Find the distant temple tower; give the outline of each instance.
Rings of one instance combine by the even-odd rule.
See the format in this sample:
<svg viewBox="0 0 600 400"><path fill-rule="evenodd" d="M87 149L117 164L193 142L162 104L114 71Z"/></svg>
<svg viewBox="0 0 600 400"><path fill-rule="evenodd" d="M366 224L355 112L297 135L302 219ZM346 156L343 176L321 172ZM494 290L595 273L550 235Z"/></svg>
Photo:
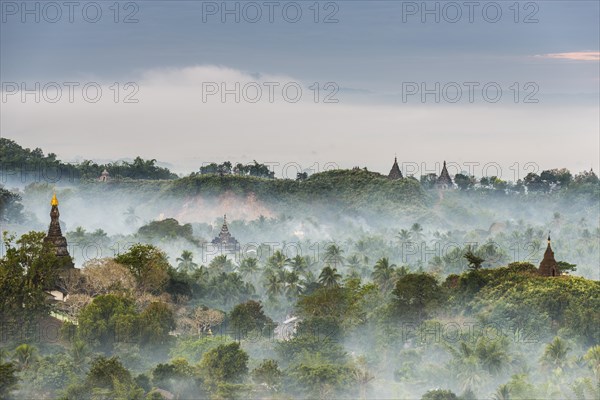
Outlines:
<svg viewBox="0 0 600 400"><path fill-rule="evenodd" d="M47 236L44 239L44 243L49 243L54 247L56 254L60 261L60 268L75 268L71 257L68 251L66 238L62 234L59 219L58 201L55 193L51 201L51 210L50 214L51 220L49 227Z"/></svg>
<svg viewBox="0 0 600 400"><path fill-rule="evenodd" d="M443 167L439 177L437 179L436 184L435 184L437 188L442 189L452 189L453 187L453 182L448 172L446 165L446 161L443 162Z"/></svg>
<svg viewBox="0 0 600 400"><path fill-rule="evenodd" d="M544 254L543 260L541 262L539 268L539 274L543 276L559 276L560 274L557 263L554 257L554 253L551 247L551 241L550 236L548 236L547 243L547 248Z"/></svg>
<svg viewBox="0 0 600 400"><path fill-rule="evenodd" d="M99 178L99 181L102 182L108 182L110 178L110 175L106 168L104 169Z"/></svg>
<svg viewBox="0 0 600 400"><path fill-rule="evenodd" d="M394 179L394 180L403 178L403 176L397 162L397 157L395 157L393 165L389 173L388 178L390 179Z"/></svg>
<svg viewBox="0 0 600 400"><path fill-rule="evenodd" d="M239 248L239 244L237 240L232 236L228 229L226 219L226 215L224 215L224 221L220 232L218 236L213 239L211 243L214 245L218 246L221 252L235 253Z"/></svg>

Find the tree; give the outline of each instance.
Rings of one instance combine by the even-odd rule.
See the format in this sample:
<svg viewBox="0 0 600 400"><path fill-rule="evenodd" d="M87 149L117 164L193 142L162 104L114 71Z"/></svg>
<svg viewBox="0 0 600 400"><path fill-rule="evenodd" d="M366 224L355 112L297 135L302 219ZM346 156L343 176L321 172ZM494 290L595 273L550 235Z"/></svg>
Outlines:
<svg viewBox="0 0 600 400"><path fill-rule="evenodd" d="M176 259L176 262L178 262L178 269L186 273L191 273L198 265L194 262L193 261L193 255L192 251L184 250L181 255L181 256Z"/></svg>
<svg viewBox="0 0 600 400"><path fill-rule="evenodd" d="M5 399L10 399L10 393L15 389L18 382L18 379L16 375L17 372L16 369L12 363L6 363L0 362L0 398Z"/></svg>
<svg viewBox="0 0 600 400"><path fill-rule="evenodd" d="M453 392L449 390L435 389L436 390L431 390L425 393L421 398L421 400L458 400L458 397Z"/></svg>
<svg viewBox="0 0 600 400"><path fill-rule="evenodd" d="M498 387L496 391L492 397L493 400L510 400L511 390L510 385L506 384L503 384Z"/></svg>
<svg viewBox="0 0 600 400"><path fill-rule="evenodd" d="M23 330L25 340L33 331L32 326L40 317L49 313L49 306L45 291L54 287L57 279L57 272L60 268L60 262L49 244L44 242L45 233L39 232L31 232L22 236L16 242L16 246L12 244L15 237L4 235L4 255L0 260L0 310L0 323L8 325L13 324Z"/></svg>
<svg viewBox="0 0 600 400"><path fill-rule="evenodd" d="M410 232L411 230L411 237L415 239L414 240L418 241L423 239L424 235L422 226L418 223L414 223L411 227Z"/></svg>
<svg viewBox="0 0 600 400"><path fill-rule="evenodd" d="M194 243L193 230L191 224L186 224L180 225L178 221L172 218L166 218L165 220L153 221L148 224L143 226L138 229L138 234L141 236L151 240L172 240L178 238L186 239Z"/></svg>
<svg viewBox="0 0 600 400"><path fill-rule="evenodd" d="M289 264L291 260L287 257L285 256L281 250L277 250L268 258L267 263L267 267L274 269L276 271L278 271L282 269Z"/></svg>
<svg viewBox="0 0 600 400"><path fill-rule="evenodd" d="M234 271L234 266L231 260L228 259L226 254L221 254L212 259L209 265L209 270L214 271L218 273L228 273Z"/></svg>
<svg viewBox="0 0 600 400"><path fill-rule="evenodd" d="M412 236L411 232L409 230L405 229L401 229L397 235L398 240L402 243L408 242L411 240Z"/></svg>
<svg viewBox="0 0 600 400"><path fill-rule="evenodd" d="M137 339L137 314L133 300L111 294L96 296L92 302L82 309L79 315L77 331L79 338L89 343L94 347L109 350L113 347L115 343L121 341L130 342Z"/></svg>
<svg viewBox="0 0 600 400"><path fill-rule="evenodd" d="M267 334L264 330L267 327L272 328L273 321L263 313L262 305L258 302L251 300L237 305L236 304L229 317L230 323L235 330L236 334L243 335L255 330L263 334Z"/></svg>
<svg viewBox="0 0 600 400"><path fill-rule="evenodd" d="M337 269L338 265L343 266L345 261L343 255L344 251L336 244L331 244L325 249L324 262L327 264L333 264Z"/></svg>
<svg viewBox="0 0 600 400"><path fill-rule="evenodd" d="M423 273L417 273L415 274L408 274L402 277L396 282L396 286L393 292L395 296L394 304L397 314L402 317L408 319L416 319L420 321L427 319L432 312L442 299L441 289L433 276Z"/></svg>
<svg viewBox="0 0 600 400"><path fill-rule="evenodd" d="M204 332L208 332L214 327L219 325L223 322L225 315L224 313L218 310L210 309L207 307L203 306L197 308L194 313L193 318L195 322L198 329L198 333Z"/></svg>
<svg viewBox="0 0 600 400"><path fill-rule="evenodd" d="M319 276L319 283L327 288L338 287L339 285L339 281L342 277L341 274L337 273L337 269L330 266L326 265L322 270Z"/></svg>
<svg viewBox="0 0 600 400"><path fill-rule="evenodd" d="M473 253L471 249L469 249L464 255L463 257L467 260L469 264L469 268L473 270L478 270L481 268L481 264L486 260L482 258L477 256Z"/></svg>
<svg viewBox="0 0 600 400"><path fill-rule="evenodd" d="M309 394L309 398L328 399L336 397L333 392L344 387L353 381L352 370L349 366L327 363L318 362L302 363L290 369L290 375L300 384L303 391Z"/></svg>
<svg viewBox="0 0 600 400"><path fill-rule="evenodd" d="M130 383L133 381L130 373L122 364L116 356L108 358L100 356L93 360L89 371L86 377L86 383L91 388L96 388L115 389L115 383Z"/></svg>
<svg viewBox="0 0 600 400"><path fill-rule="evenodd" d="M216 348L211 350L204 354L199 366L202 375L206 384L213 387L221 383L236 383L242 381L248 372L247 362L249 357L244 351L240 349L240 344L236 342L233 343L220 345Z"/></svg>
<svg viewBox="0 0 600 400"><path fill-rule="evenodd" d="M467 190L472 188L475 183L476 182L474 177L473 176L469 176L462 174L456 174L454 178L454 182L456 183L460 190Z"/></svg>
<svg viewBox="0 0 600 400"><path fill-rule="evenodd" d="M239 269L242 276L245 278L249 276L251 277L259 271L258 259L253 257L246 257L241 261Z"/></svg>
<svg viewBox="0 0 600 400"><path fill-rule="evenodd" d="M600 378L600 345L595 345L588 350L584 356L584 360L588 363L588 365L592 370L596 378Z"/></svg>
<svg viewBox="0 0 600 400"><path fill-rule="evenodd" d="M140 339L142 344L149 344L158 345L166 343L170 337L168 333L176 327L173 312L167 304L159 302L154 302L145 308L139 316L140 332Z"/></svg>
<svg viewBox="0 0 600 400"><path fill-rule="evenodd" d="M562 274L569 271L573 272L576 271L577 267L576 269L577 265L576 264L572 264L565 261L558 261L557 264L558 269L560 273L561 274Z"/></svg>
<svg viewBox="0 0 600 400"><path fill-rule="evenodd" d="M136 280L130 269L124 265L117 263L114 259L106 258L101 259L93 259L85 263L81 271L81 275L84 279L84 291L91 296L120 292L125 293L132 291L136 288Z"/></svg>
<svg viewBox="0 0 600 400"><path fill-rule="evenodd" d="M375 379L375 377L367 368L366 358L362 355L357 361L357 365L352 371L355 382L358 384L360 392L360 399L365 400L367 397L367 387L371 381Z"/></svg>
<svg viewBox="0 0 600 400"><path fill-rule="evenodd" d="M430 174L422 175L420 177L420 182L423 187L427 189L429 189L433 188L436 182L438 177L435 173L428 173Z"/></svg>
<svg viewBox="0 0 600 400"><path fill-rule="evenodd" d="M302 256L298 254L290 261L290 266L292 267L293 271L300 274L305 272L308 267L308 261L306 257L302 257Z"/></svg>
<svg viewBox="0 0 600 400"><path fill-rule="evenodd" d="M24 217L22 213L23 207L21 203L22 199L20 195L16 193L11 192L0 185L0 221L4 222L15 223L19 223L23 221Z"/></svg>
<svg viewBox="0 0 600 400"><path fill-rule="evenodd" d="M567 360L567 353L571 350L566 341L558 336L553 339L553 341L547 344L545 348L544 353L541 360L543 364L549 367L558 369L562 369L566 366Z"/></svg>
<svg viewBox="0 0 600 400"><path fill-rule="evenodd" d="M273 360L263 360L259 366L252 370L251 375L254 382L260 385L265 385L268 391L277 391L281 382L282 373L279 369L277 361Z"/></svg>
<svg viewBox="0 0 600 400"><path fill-rule="evenodd" d="M37 350L35 347L28 344L21 344L15 349L13 357L13 361L16 368L21 371L29 368L32 363L37 359Z"/></svg>
<svg viewBox="0 0 600 400"><path fill-rule="evenodd" d="M135 208L130 206L123 214L126 218L125 222L126 222L127 225L135 225L141 219L136 215Z"/></svg>
<svg viewBox="0 0 600 400"><path fill-rule="evenodd" d="M275 298L281 294L283 289L283 283L281 282L276 274L271 272L266 275L265 285L266 291L267 296L271 299Z"/></svg>
<svg viewBox="0 0 600 400"><path fill-rule="evenodd" d="M383 257L376 262L372 276L375 283L380 287L383 292L388 292L393 286L395 282L394 279L394 270L396 266L395 264L390 264L388 257Z"/></svg>
<svg viewBox="0 0 600 400"><path fill-rule="evenodd" d="M138 287L142 290L153 292L157 292L164 287L168 280L168 274L169 264L167 260L166 254L154 246L146 244L140 244L138 243L130 247L128 251L115 257L115 261L128 267L138 282Z"/></svg>
<svg viewBox="0 0 600 400"><path fill-rule="evenodd" d="M308 177L308 173L306 172L298 172L296 176L296 180L299 181L303 181L307 179Z"/></svg>

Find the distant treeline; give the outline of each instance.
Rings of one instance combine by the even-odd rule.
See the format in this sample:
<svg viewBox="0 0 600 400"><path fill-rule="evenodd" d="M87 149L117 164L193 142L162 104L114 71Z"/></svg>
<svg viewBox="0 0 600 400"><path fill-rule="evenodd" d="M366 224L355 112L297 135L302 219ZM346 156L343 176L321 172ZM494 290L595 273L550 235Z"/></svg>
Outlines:
<svg viewBox="0 0 600 400"><path fill-rule="evenodd" d="M105 169L109 172L109 180L179 180L177 175L167 168L158 166L155 159L145 160L138 156L132 162L122 161L104 164L99 164L89 160L78 163L62 163L54 153L44 154L40 147L33 150L24 148L10 139L0 138L1 184L15 181L25 183L38 182L75 184L84 181L98 180ZM596 199L600 197L600 182L597 175L592 171L584 171L574 175L566 168L544 170L540 174L530 173L516 182L506 181L495 176L478 178L460 173L454 176L455 187L462 191L474 191L502 195L516 195L530 193L565 193L577 195L590 196ZM219 191L221 184L238 186L259 185L253 178L275 180L274 173L269 167L255 161L246 165L239 163L234 166L230 161L205 165L173 185L179 188L183 186L197 186L202 182L213 190ZM339 190L346 184L355 189L357 185L355 181L346 181L346 178L364 180L363 177L373 181L368 186L385 185L382 179L387 176L367 171L365 167L362 171L368 174L344 173L324 176L343 179L338 182L326 182ZM438 177L434 172L421 176L419 180L412 177L399 180L405 182L410 181L419 182L424 189L434 189ZM268 190L284 189L289 193L297 186L282 184L277 184ZM306 181L309 177L305 171L297 174L295 181ZM219 179L226 176L248 178L246 182Z"/></svg>
<svg viewBox="0 0 600 400"><path fill-rule="evenodd" d="M80 180L98 179L105 169L113 177L135 179L153 180L164 179L174 179L178 177L167 168L156 166L156 159L145 160L138 156L132 162L122 161L104 164L99 164L89 160L78 163L65 163L59 160L55 153L44 154L41 148L30 149L22 147L14 141L4 138L0 138L0 158L2 162L2 183L13 180L20 181L26 183L41 181L52 183L60 182L76 183Z"/></svg>

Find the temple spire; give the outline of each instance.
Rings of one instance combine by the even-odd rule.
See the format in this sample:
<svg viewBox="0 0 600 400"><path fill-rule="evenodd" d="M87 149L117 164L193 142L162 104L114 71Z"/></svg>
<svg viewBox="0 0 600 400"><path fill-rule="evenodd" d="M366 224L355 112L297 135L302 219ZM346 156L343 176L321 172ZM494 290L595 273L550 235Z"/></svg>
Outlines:
<svg viewBox="0 0 600 400"><path fill-rule="evenodd" d="M67 242L66 238L62 234L60 223L60 213L58 207L58 201L55 192L51 200L50 223L47 236L43 239L45 243L50 243L55 250L56 255L60 261L59 268L73 268L74 266L70 255L68 251Z"/></svg>
<svg viewBox="0 0 600 400"><path fill-rule="evenodd" d="M539 267L539 273L543 276L559 276L560 274L557 263L554 256L554 253L551 246L551 241L550 234L548 234L547 243L547 248L545 252L542 260Z"/></svg>
<svg viewBox="0 0 600 400"><path fill-rule="evenodd" d="M393 165L388 175L388 178L391 179L399 179L403 178L403 176L397 162L397 157L395 156Z"/></svg>
<svg viewBox="0 0 600 400"><path fill-rule="evenodd" d="M229 252L233 253L239 248L239 244L237 240L232 236L228 229L226 218L226 214L225 213L223 224L220 232L218 236L213 239L211 243L220 247L221 252Z"/></svg>
<svg viewBox="0 0 600 400"><path fill-rule="evenodd" d="M436 186L441 189L449 189L453 188L453 182L448 172L446 164L446 162L444 159L443 163L443 167L439 176L436 182Z"/></svg>

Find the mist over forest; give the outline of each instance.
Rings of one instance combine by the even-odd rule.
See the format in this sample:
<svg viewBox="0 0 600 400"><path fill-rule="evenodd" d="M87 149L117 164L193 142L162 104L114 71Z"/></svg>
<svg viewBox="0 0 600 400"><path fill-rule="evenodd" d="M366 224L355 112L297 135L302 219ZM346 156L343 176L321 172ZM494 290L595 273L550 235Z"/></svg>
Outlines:
<svg viewBox="0 0 600 400"><path fill-rule="evenodd" d="M452 188L439 188L439 173L390 179L386 171L370 171L361 166L348 170L337 169L313 174L299 172L295 179L279 179L259 160L250 165L212 164L180 177L153 160L134 158L132 162L66 164L40 149L25 149L9 139L0 139L2 166L0 215L4 236L0 264L0 295L2 332L0 358L0 397L47 399L316 399L600 399L600 181L593 171L569 171L561 167L530 174L513 183L494 176L454 175ZM76 269L57 269L60 260L44 240L50 221L50 200L57 196L61 230ZM560 276L546 277L537 270L550 245ZM226 229L238 241L231 252L215 240L223 232L226 215Z"/></svg>

